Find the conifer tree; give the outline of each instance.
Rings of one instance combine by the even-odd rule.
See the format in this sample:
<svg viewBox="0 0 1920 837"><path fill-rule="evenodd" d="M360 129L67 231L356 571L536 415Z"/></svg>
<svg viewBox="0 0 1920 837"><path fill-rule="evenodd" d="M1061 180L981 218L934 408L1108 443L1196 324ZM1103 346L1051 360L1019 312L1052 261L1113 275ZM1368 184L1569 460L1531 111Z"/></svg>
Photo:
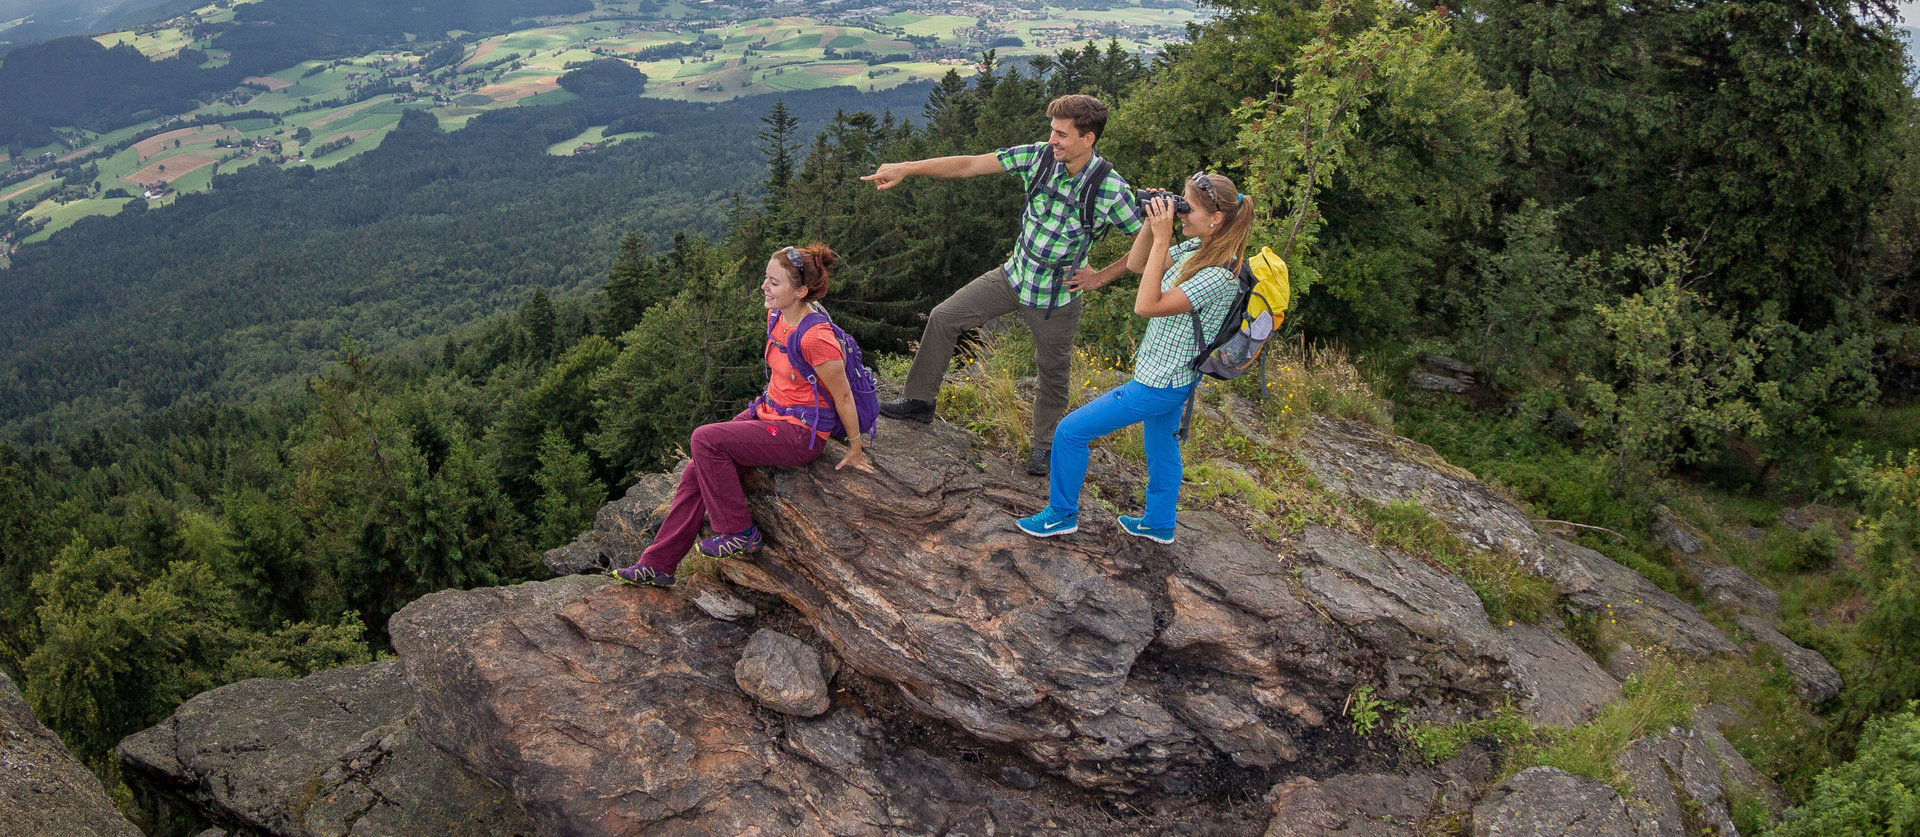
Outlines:
<svg viewBox="0 0 1920 837"><path fill-rule="evenodd" d="M555 343L556 317L553 304L543 288L536 286L521 306L518 313L520 325L527 337L532 358L545 359L551 356Z"/></svg>
<svg viewBox="0 0 1920 837"><path fill-rule="evenodd" d="M609 339L615 339L639 323L645 310L666 296L660 266L651 254L646 235L639 232L628 232L620 240L618 253L610 270L605 288L605 305L599 316L600 333Z"/></svg>
<svg viewBox="0 0 1920 837"><path fill-rule="evenodd" d="M538 527L533 538L536 547L542 549L563 545L592 525L595 514L607 497L604 488L593 479L587 455L575 449L559 429L550 429L540 440L539 467L533 478L543 491L537 510Z"/></svg>

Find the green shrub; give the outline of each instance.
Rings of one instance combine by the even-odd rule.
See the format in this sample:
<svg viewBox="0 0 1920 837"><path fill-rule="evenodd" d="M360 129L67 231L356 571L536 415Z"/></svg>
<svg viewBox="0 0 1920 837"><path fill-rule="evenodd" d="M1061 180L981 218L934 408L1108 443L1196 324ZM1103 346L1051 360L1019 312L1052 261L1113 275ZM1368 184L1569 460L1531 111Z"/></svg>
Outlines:
<svg viewBox="0 0 1920 837"><path fill-rule="evenodd" d="M1764 560L1769 568L1781 573L1798 573L1824 570L1831 566L1838 554L1840 539L1831 522L1823 521L1803 532L1781 530L1771 533L1763 543L1765 550Z"/></svg>
<svg viewBox="0 0 1920 837"><path fill-rule="evenodd" d="M1920 702L1912 702L1905 711L1876 719L1867 725L1855 760L1826 771L1816 781L1814 794L1806 805L1793 809L1770 837L1830 837L1834 835L1885 835L1889 837L1913 837L1920 834Z"/></svg>

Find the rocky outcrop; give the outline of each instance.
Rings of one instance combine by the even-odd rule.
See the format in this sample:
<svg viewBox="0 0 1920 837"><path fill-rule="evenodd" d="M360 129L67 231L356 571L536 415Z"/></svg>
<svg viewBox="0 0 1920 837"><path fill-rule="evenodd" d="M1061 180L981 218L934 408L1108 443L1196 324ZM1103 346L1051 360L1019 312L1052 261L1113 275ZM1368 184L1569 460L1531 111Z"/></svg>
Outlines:
<svg viewBox="0 0 1920 837"><path fill-rule="evenodd" d="M1715 605L1772 619L1778 619L1780 612L1779 595L1738 567L1715 563L1696 557L1689 560L1689 567L1707 601Z"/></svg>
<svg viewBox="0 0 1920 837"><path fill-rule="evenodd" d="M1615 760L1615 766L1631 787L1635 807L1658 834L1685 837L1692 834L1739 834L1731 820L1729 803L1723 783L1721 765L1715 752L1698 731L1687 729L1676 729L1649 735L1634 743Z"/></svg>
<svg viewBox="0 0 1920 837"><path fill-rule="evenodd" d="M1264 837L1414 837L1416 827L1431 814L1439 791L1431 776L1424 771L1408 775L1378 774L1340 775L1321 781L1300 777L1278 785L1268 795L1274 814Z"/></svg>
<svg viewBox="0 0 1920 837"><path fill-rule="evenodd" d="M1749 614L1741 614L1736 617L1736 623L1740 629L1753 637L1755 641L1772 649L1780 654L1784 666L1797 682L1799 694L1810 703L1818 704L1837 697L1844 684L1841 675L1824 657L1817 652L1799 645L1783 634L1767 619Z"/></svg>
<svg viewBox="0 0 1920 837"><path fill-rule="evenodd" d="M438 593L418 600L393 618L390 630L418 704L421 734L511 791L547 834L756 835L832 835L1077 833L1079 823L1101 815L1096 807L1012 791L992 781L988 770L902 741L905 730L886 731L853 703L840 704L818 719L802 719L760 710L734 683L734 667L753 633L745 627L707 618L676 592L621 586L604 579L573 577L506 588Z"/></svg>
<svg viewBox="0 0 1920 837"><path fill-rule="evenodd" d="M1477 837L1560 835L1567 837L1682 837L1705 834L1733 835L1739 833L1730 816L1730 787L1757 793L1777 810L1784 806L1784 796L1733 750L1717 727L1732 715L1725 707L1704 707L1696 711L1690 728L1674 728L1643 737L1615 758L1614 767L1632 795L1626 798L1604 783L1549 767L1529 768L1491 789L1473 810L1473 834Z"/></svg>
<svg viewBox="0 0 1920 837"><path fill-rule="evenodd" d="M107 796L99 780L78 761L54 733L38 722L18 688L4 672L0 672L0 835L71 835L75 837L139 837L140 832L123 816Z"/></svg>
<svg viewBox="0 0 1920 837"><path fill-rule="evenodd" d="M665 516L666 507L678 483L677 473L657 473L642 476L619 500L607 504L597 513L593 527L568 544L545 552L544 564L557 575L604 573L614 568L630 566L635 563Z"/></svg>
<svg viewBox="0 0 1920 837"><path fill-rule="evenodd" d="M1652 534L1657 542L1682 555L1692 555L1700 553L1708 547L1705 535L1695 526L1665 506L1656 506L1654 510L1655 518L1651 528Z"/></svg>
<svg viewBox="0 0 1920 837"><path fill-rule="evenodd" d="M408 722L414 704L396 661L334 669L297 680L252 679L206 692L188 701L163 722L124 740L115 750L131 777L146 792L179 796L212 819L271 834L335 837L410 833L499 837L536 834L533 824L503 791L470 774L455 760L421 740Z"/></svg>
<svg viewBox="0 0 1920 837"><path fill-rule="evenodd" d="M1623 627L1686 656L1701 657L1739 652L1739 648L1692 607L1631 570L1590 549L1538 531L1524 512L1424 446L1362 425L1315 416L1313 430L1302 438L1298 454L1323 485L1331 490L1382 504L1405 500L1416 502L1473 546L1514 555L1535 574L1551 581L1576 610L1606 613Z"/></svg>
<svg viewBox="0 0 1920 837"><path fill-rule="evenodd" d="M1505 685L1518 695L1518 705L1524 716L1537 725L1576 726L1589 722L1604 706L1621 696L1621 683L1566 637L1546 625L1518 624L1497 628L1506 647L1511 676Z"/></svg>
<svg viewBox="0 0 1920 837"><path fill-rule="evenodd" d="M1406 381L1409 388L1457 394L1466 393L1476 385L1477 371L1475 367L1453 359L1424 352L1419 358L1419 365L1409 370Z"/></svg>
<svg viewBox="0 0 1920 837"><path fill-rule="evenodd" d="M1533 767L1517 773L1493 789L1472 813L1472 837L1663 837L1685 833L1665 830L1655 816L1624 799L1607 784L1550 767Z"/></svg>
<svg viewBox="0 0 1920 837"><path fill-rule="evenodd" d="M1177 543L1164 548L1123 537L1113 524L1089 513L1076 536L1040 541L1016 532L1010 518L1043 505L1042 486L1007 469L980 468L969 435L952 427L889 427L887 454L873 477L815 467L762 474L749 493L769 544L754 560L727 562L723 571L738 584L779 596L799 611L851 668L892 685L921 712L985 741L1007 744L1077 785L1101 790L1191 791L1221 763L1263 771L1302 761L1358 682L1376 682L1382 695L1434 720L1456 720L1484 713L1527 675L1511 670L1512 646L1490 627L1478 598L1457 578L1345 532L1310 523L1300 540L1277 547L1249 537L1230 521L1206 512L1184 512Z"/></svg>
<svg viewBox="0 0 1920 837"><path fill-rule="evenodd" d="M771 835L993 834L1400 835L1416 822L1465 824L1492 835L1560 822L1528 808L1536 796L1602 824L1618 814L1623 834L1659 834L1658 799L1627 804L1607 786L1564 774L1523 772L1470 813L1489 768L1409 768L1356 734L1345 714L1360 683L1420 721L1481 719L1511 702L1537 724L1581 724L1619 693L1619 682L1548 624L1492 625L1474 591L1448 571L1322 520L1275 537L1251 534L1233 516L1186 510L1172 546L1125 537L1088 497L1079 534L1036 541L1010 525L1044 503L1045 484L1018 473L960 429L938 424L890 425L873 475L833 470L834 451L810 467L752 473L747 490L767 545L669 591L578 575L502 588L434 593L409 605L388 624L399 660L267 687L254 680L219 712L205 694L164 724L123 744L123 757L168 777L218 820L273 834L331 833L350 797L372 801L352 827L406 832L433 811L381 807L397 797L377 769L408 752L437 757L491 803L493 822L550 834ZM1594 552L1537 532L1519 509L1421 447L1352 425L1318 420L1296 448L1329 490L1381 502L1412 498L1473 544L1517 556L1582 609L1603 612L1686 655L1704 656L1738 649L1690 607ZM588 573L633 560L671 482L665 475L604 509L594 531L548 556L556 570ZM1679 775L1725 758L1718 732L1664 732L1633 764ZM239 696L312 724L271 734L253 730ZM1682 811L1713 811L1710 791L1682 782L1666 788Z"/></svg>

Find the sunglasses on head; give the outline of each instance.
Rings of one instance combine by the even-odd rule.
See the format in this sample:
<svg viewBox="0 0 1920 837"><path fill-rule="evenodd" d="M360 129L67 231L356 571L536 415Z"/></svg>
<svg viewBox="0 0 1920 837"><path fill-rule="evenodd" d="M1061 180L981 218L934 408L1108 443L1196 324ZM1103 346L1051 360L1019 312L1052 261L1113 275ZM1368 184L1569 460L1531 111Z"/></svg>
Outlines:
<svg viewBox="0 0 1920 837"><path fill-rule="evenodd" d="M1220 206L1220 201L1213 189L1210 175L1204 172L1198 172L1191 176L1189 181L1202 191L1215 206Z"/></svg>

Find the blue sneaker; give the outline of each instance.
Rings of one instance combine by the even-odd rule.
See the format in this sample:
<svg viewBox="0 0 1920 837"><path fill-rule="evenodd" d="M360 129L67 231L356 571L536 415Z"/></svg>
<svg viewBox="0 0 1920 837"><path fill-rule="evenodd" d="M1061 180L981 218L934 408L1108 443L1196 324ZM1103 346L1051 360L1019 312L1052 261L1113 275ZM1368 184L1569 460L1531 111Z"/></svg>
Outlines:
<svg viewBox="0 0 1920 837"><path fill-rule="evenodd" d="M1069 534L1077 531L1077 514L1067 514L1057 511L1050 506L1033 516L1018 520L1016 524L1021 531L1036 537L1050 537Z"/></svg>
<svg viewBox="0 0 1920 837"><path fill-rule="evenodd" d="M1163 544L1173 544L1176 532L1175 528L1150 528L1145 526L1143 517L1118 516L1119 527L1126 533L1133 536L1148 539Z"/></svg>

